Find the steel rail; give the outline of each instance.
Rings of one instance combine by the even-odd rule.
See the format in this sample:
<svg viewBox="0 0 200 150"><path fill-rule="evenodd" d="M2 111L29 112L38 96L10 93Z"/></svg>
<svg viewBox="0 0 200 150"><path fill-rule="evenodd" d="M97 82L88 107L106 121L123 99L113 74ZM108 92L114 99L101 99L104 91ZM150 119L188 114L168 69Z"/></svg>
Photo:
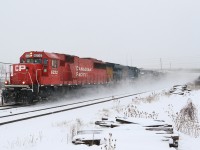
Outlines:
<svg viewBox="0 0 200 150"><path fill-rule="evenodd" d="M26 120L40 117L54 114L63 112L76 109L90 106L95 105L102 103L108 102L114 100L118 99L122 99L128 97L141 94L149 92L150 91L145 91L147 92L143 92L131 94L119 97L112 98L104 100L98 102L88 103L90 104L85 104L80 106L76 106L71 108L68 108L60 110L53 111L42 114L26 117L18 119L10 120L11 121L0 122L0 125L4 125L17 122ZM6 116L1 116L1 118L13 116L18 115L29 113L33 112L46 110L56 108L63 107L65 106L63 105L61 106L60 106L48 108L37 110L26 112L21 113L17 114L10 115ZM87 101L74 103L72 104L65 105L66 106L78 104L94 101L94 100L89 100ZM100 99L95 99L95 100L99 100Z"/></svg>

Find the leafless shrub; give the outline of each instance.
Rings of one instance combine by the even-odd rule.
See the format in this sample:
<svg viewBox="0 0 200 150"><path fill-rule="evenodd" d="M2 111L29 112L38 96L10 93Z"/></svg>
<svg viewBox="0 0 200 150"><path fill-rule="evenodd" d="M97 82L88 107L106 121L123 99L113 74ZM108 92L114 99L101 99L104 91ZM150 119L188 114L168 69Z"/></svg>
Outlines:
<svg viewBox="0 0 200 150"><path fill-rule="evenodd" d="M137 108L138 107L132 104L131 104L126 107L125 108L123 111L124 116L128 117L141 118L147 118L156 119L158 118L158 114L154 111L150 113L143 111L141 111Z"/></svg>
<svg viewBox="0 0 200 150"><path fill-rule="evenodd" d="M136 97L133 99L132 98L132 103L136 105L138 105L142 102L141 101L140 99L142 98Z"/></svg>
<svg viewBox="0 0 200 150"><path fill-rule="evenodd" d="M118 99L114 99L113 102L113 109L117 111L119 114L121 112L122 108L122 106L120 104L120 100Z"/></svg>
<svg viewBox="0 0 200 150"><path fill-rule="evenodd" d="M101 148L101 150L115 150L116 148L116 141L118 140L114 139L113 140L112 133L109 133L109 137L104 139L105 141L105 146L104 144Z"/></svg>
<svg viewBox="0 0 200 150"><path fill-rule="evenodd" d="M7 145L8 145L8 148L13 149L25 147L28 145L32 145L33 146L41 142L43 138L43 134L44 133L40 132L39 133L27 135L27 136L23 138L19 137L15 140L13 141L9 141Z"/></svg>
<svg viewBox="0 0 200 150"><path fill-rule="evenodd" d="M146 102L151 103L154 101L159 100L159 94L151 93L153 94L149 95L146 99Z"/></svg>
<svg viewBox="0 0 200 150"><path fill-rule="evenodd" d="M198 137L200 134L199 129L200 125L199 127L198 116L198 112L196 106L191 102L193 101L189 101L185 107L181 109L179 113L176 113L175 120L174 118L175 124L175 126L177 130L181 132L194 137Z"/></svg>
<svg viewBox="0 0 200 150"><path fill-rule="evenodd" d="M170 97L171 95L172 94L168 91L169 92L164 92L163 95L167 97Z"/></svg>
<svg viewBox="0 0 200 150"><path fill-rule="evenodd" d="M141 102L146 103L151 103L157 100L159 100L160 94L156 94L155 92L152 92L149 96L145 97L137 97L134 99L132 99L132 102L136 104L140 104Z"/></svg>

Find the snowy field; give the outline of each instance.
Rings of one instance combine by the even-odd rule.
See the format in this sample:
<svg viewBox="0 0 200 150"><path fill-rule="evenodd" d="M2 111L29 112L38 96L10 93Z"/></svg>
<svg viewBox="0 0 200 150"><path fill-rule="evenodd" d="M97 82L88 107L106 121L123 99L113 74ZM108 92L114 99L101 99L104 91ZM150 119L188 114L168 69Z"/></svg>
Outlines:
<svg viewBox="0 0 200 150"><path fill-rule="evenodd" d="M166 78L164 81L146 80L141 84L130 85L126 84L119 88L108 91L102 90L99 92L88 93L81 97L79 96L73 97L73 100L78 99L90 99L94 97L106 96L119 93L138 92L150 90L152 92L118 100L114 100L110 102L69 111L44 117L34 119L6 125L0 126L0 150L39 150L44 149L53 150L57 149L58 150L105 150L105 144L98 146L76 145L72 144L72 139L78 130L89 129L97 129L104 130L105 139L109 139L109 134L112 134L112 138L113 140L111 144L116 146L115 150L121 150L146 149L150 150L163 149L170 149L167 141L162 141L163 137L152 132L144 130L141 124L145 123L149 120L164 120L167 124L172 124L177 133L180 137L178 150L197 150L200 146L199 120L200 98L200 90L193 86L188 86L193 91L185 91L183 95L168 93L174 84L184 84L194 80L199 74L186 74L175 78ZM114 128L110 128L100 127L94 124L96 120L101 120L102 117L128 117L142 123L138 125L128 124L130 125L124 125ZM195 111L195 118L191 118L194 122L181 122L180 111L187 106L190 106L191 103ZM62 104L65 98L64 99L56 103ZM55 101L54 103L48 105L55 105Z"/></svg>

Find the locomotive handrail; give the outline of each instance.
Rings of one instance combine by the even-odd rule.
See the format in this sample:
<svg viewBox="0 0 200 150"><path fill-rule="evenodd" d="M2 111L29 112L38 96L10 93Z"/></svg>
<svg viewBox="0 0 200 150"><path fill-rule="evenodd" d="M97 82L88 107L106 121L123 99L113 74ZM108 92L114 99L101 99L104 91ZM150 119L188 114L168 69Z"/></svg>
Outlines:
<svg viewBox="0 0 200 150"><path fill-rule="evenodd" d="M38 71L40 70L41 72L41 69L37 69L36 72L36 79L38 86L37 92L39 93L39 87L40 85L38 79Z"/></svg>
<svg viewBox="0 0 200 150"><path fill-rule="evenodd" d="M33 93L33 81L31 77L30 72L28 72L32 85L32 89L31 89Z"/></svg>

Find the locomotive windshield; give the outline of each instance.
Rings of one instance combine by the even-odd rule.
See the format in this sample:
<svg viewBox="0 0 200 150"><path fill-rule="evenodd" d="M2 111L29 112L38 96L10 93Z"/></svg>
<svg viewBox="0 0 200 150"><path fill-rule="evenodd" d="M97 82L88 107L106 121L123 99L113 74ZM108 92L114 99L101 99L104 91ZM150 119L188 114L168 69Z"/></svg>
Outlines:
<svg viewBox="0 0 200 150"><path fill-rule="evenodd" d="M42 59L40 58L27 58L26 61L26 63L37 63L41 64L42 63Z"/></svg>

